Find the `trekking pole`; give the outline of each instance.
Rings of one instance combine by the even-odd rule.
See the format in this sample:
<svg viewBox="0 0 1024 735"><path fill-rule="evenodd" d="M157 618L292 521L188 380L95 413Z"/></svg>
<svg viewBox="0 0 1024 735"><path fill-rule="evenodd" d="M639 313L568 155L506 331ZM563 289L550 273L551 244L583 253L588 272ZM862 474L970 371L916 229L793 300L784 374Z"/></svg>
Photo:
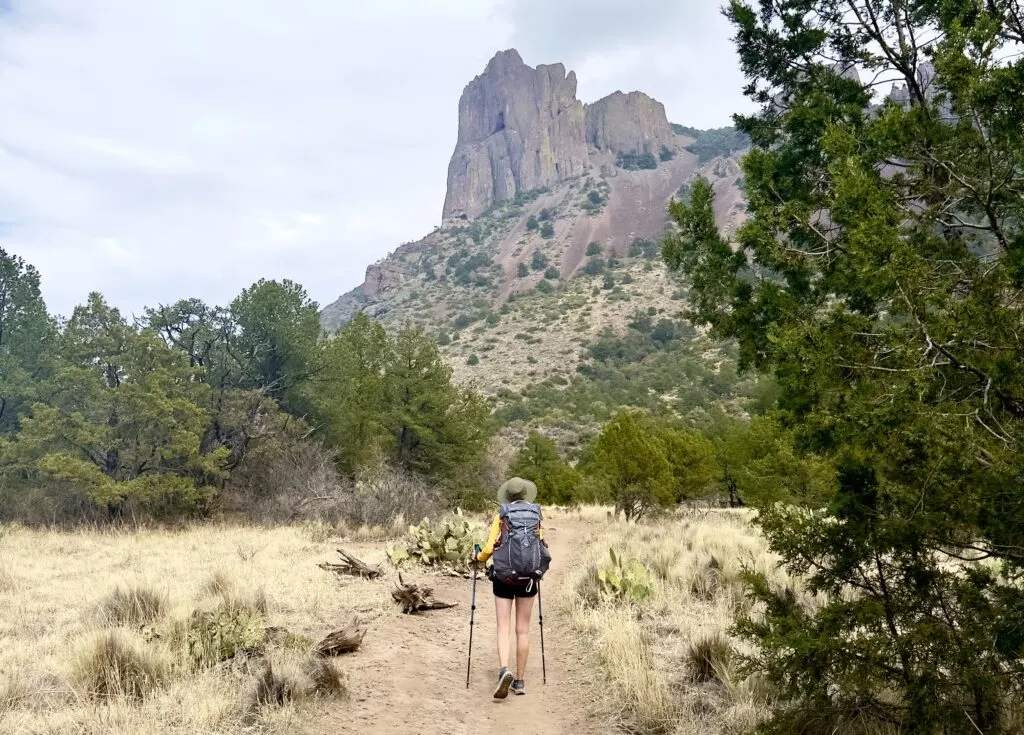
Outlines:
<svg viewBox="0 0 1024 735"><path fill-rule="evenodd" d="M474 547L473 570L473 576L471 602L470 631L469 634L469 649L467 665L467 669L466 688L468 689L470 685L470 677L472 648L473 634L475 611L476 607L475 602L475 597L477 574L478 565L477 556L479 552L479 546Z"/></svg>
<svg viewBox="0 0 1024 735"><path fill-rule="evenodd" d="M542 662L542 670L543 684L546 685L546 666L544 648L543 619L543 610L540 583L538 581L538 605L540 629L541 650Z"/></svg>

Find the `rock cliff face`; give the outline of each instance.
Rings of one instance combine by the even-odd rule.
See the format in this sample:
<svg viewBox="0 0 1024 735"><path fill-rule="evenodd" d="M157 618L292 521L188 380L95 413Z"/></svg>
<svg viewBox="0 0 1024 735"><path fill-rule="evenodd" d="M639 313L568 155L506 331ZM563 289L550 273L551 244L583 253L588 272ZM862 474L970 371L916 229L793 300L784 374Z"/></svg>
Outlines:
<svg viewBox="0 0 1024 735"><path fill-rule="evenodd" d="M460 100L458 142L448 170L448 188L443 215L446 219L460 216L475 217L493 203L511 198L518 192L545 187L583 174L589 165L583 105L576 99L576 76L559 64L528 67L515 49L498 53L481 74L467 86Z"/></svg>
<svg viewBox="0 0 1024 735"><path fill-rule="evenodd" d="M598 150L618 153L647 153L658 155L664 145L672 149L675 136L670 127L663 104L640 92L623 93L617 92L585 107L587 142Z"/></svg>

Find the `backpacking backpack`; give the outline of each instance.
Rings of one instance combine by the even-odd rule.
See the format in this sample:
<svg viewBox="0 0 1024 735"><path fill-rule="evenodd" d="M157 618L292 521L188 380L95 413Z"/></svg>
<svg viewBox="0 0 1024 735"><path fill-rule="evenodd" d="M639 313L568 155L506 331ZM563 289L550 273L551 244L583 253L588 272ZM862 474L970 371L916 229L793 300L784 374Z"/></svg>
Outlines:
<svg viewBox="0 0 1024 735"><path fill-rule="evenodd" d="M508 504L502 505L499 511L501 533L492 557L493 561L491 572L492 577L506 584L517 585L529 585L540 580L548 569L551 557L547 548L540 539L539 530L542 514L539 505L522 501L518 501Z"/></svg>

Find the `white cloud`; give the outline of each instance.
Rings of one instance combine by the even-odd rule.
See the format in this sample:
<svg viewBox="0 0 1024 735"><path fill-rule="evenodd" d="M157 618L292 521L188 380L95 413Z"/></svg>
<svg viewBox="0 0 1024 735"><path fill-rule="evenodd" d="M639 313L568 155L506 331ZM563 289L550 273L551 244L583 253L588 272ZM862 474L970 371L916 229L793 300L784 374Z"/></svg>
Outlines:
<svg viewBox="0 0 1024 735"><path fill-rule="evenodd" d="M324 305L361 281L365 267L400 244L427 234L440 219L447 165L456 137L457 98L496 50L518 44L530 64L563 61L580 76L582 98L595 99L621 86L645 90L665 102L673 119L688 123L727 123L728 96L709 67L735 65L726 37L705 38L693 28L715 14L680 12L670 0L593 1L585 5L535 0L446 0L355 3L320 0L177 0L37 0L11 3L0 0L0 242L40 268L50 309L65 314L96 289L128 313L191 295L222 304L260 277L295 279ZM714 47L715 64L706 63L709 45Z"/></svg>

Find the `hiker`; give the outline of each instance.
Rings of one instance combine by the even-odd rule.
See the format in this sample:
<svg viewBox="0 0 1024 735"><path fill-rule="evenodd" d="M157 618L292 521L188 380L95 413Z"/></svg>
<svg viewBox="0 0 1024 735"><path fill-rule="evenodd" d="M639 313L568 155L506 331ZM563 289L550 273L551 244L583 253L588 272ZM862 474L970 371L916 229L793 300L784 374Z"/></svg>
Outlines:
<svg viewBox="0 0 1024 735"><path fill-rule="evenodd" d="M534 504L538 488L533 482L515 477L503 483L496 493L500 508L491 525L489 537L483 549L474 548L474 561L493 561L486 574L492 582L497 620L497 637L499 664L498 682L493 697L504 700L510 690L517 695L525 695L525 669L529 651L529 630L534 600L539 591L539 582L551 561L541 526L541 506ZM511 617L513 606L515 610L516 652L516 671L515 675L508 669Z"/></svg>

